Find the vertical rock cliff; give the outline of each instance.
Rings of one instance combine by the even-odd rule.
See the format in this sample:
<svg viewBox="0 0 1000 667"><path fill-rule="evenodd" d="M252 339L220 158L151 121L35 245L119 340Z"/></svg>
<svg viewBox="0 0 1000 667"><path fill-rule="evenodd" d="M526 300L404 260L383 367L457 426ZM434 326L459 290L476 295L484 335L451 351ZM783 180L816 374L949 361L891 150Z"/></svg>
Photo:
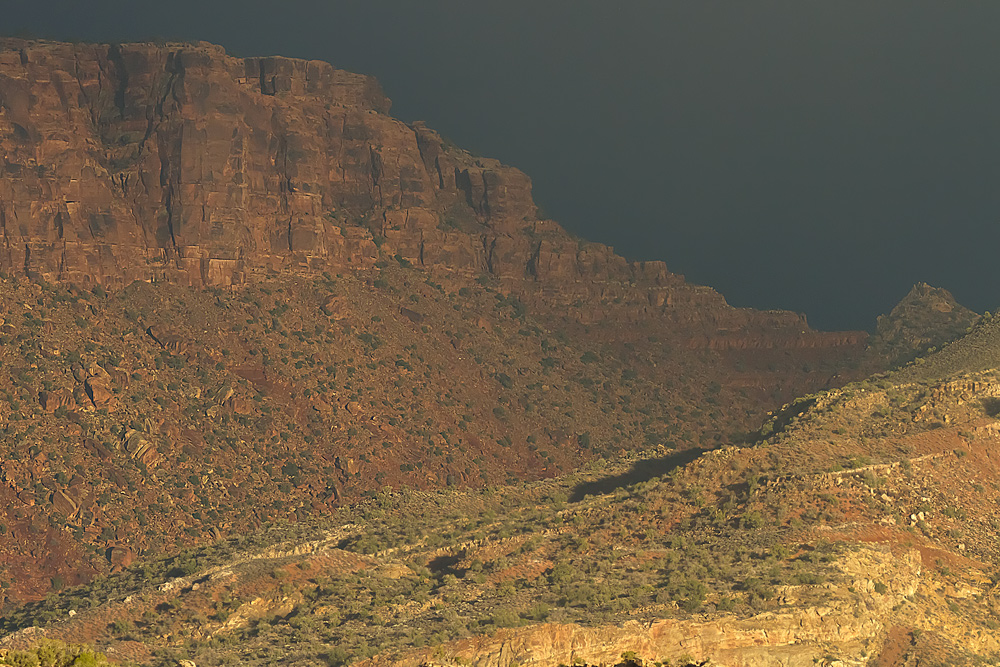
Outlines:
<svg viewBox="0 0 1000 667"><path fill-rule="evenodd" d="M0 270L40 279L119 288L134 281L171 281L193 286L244 284L260 273L338 271L371 268L382 251L423 267L443 279L488 275L528 302L583 322L665 320L696 328L689 345L710 348L858 346L863 334L823 336L810 331L801 317L785 312L760 313L730 308L713 289L689 285L659 262L630 263L605 246L572 239L557 223L537 217L529 178L520 171L461 150L421 123L408 125L388 115L390 103L374 79L336 69L327 63L278 57L234 58L211 44L65 44L8 39L0 42Z"/></svg>

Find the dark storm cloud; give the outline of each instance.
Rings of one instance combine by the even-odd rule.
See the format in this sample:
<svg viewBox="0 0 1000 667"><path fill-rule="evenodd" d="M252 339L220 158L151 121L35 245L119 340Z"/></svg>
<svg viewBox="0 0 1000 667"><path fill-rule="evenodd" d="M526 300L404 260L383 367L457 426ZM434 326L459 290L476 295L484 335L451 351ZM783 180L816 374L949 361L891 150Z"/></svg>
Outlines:
<svg viewBox="0 0 1000 667"><path fill-rule="evenodd" d="M501 158L532 175L540 204L575 233L613 245L631 259L660 259L692 280L715 286L734 304L805 311L814 324L826 328L867 327L917 280L947 287L972 308L993 309L1000 299L993 271L999 241L1000 80L995 72L1000 58L1000 2L849 1L729 2L601 2L554 0L479 2L178 2L155 4L133 2L7 2L3 15L9 27L51 38L123 40L158 37L216 41L238 55L274 53L327 60L338 66L377 75L395 104L394 113L407 120L423 119L469 150Z"/></svg>

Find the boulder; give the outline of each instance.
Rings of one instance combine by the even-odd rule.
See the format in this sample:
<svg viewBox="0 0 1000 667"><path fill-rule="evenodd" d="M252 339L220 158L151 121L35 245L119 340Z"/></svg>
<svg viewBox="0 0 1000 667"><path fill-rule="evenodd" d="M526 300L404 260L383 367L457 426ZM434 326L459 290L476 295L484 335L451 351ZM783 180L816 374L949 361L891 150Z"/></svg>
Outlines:
<svg viewBox="0 0 1000 667"><path fill-rule="evenodd" d="M83 442L84 447L89 451L102 459L107 460L112 459L112 452L103 444L91 438L86 438Z"/></svg>
<svg viewBox="0 0 1000 667"><path fill-rule="evenodd" d="M174 354L184 354L187 350L188 346L184 336L175 329L162 325L155 325L147 328L146 333L164 349Z"/></svg>
<svg viewBox="0 0 1000 667"><path fill-rule="evenodd" d="M51 494L50 501L54 509L67 517L73 516L78 508L77 503L68 495L61 490L56 490Z"/></svg>
<svg viewBox="0 0 1000 667"><path fill-rule="evenodd" d="M84 382L89 376L85 368L82 363L78 362L74 362L70 368L72 374L75 380L80 383Z"/></svg>
<svg viewBox="0 0 1000 667"><path fill-rule="evenodd" d="M113 546L107 550L107 557L112 567L112 572L118 572L127 568L135 561L135 555L132 549L126 546Z"/></svg>
<svg viewBox="0 0 1000 667"><path fill-rule="evenodd" d="M86 369L87 377L96 379L100 381L110 383L111 381L111 377L110 373L97 363L90 363Z"/></svg>
<svg viewBox="0 0 1000 667"><path fill-rule="evenodd" d="M50 413L54 412L61 407L75 408L73 395L69 390L63 389L53 391L43 391L39 393L39 403L43 410Z"/></svg>
<svg viewBox="0 0 1000 667"><path fill-rule="evenodd" d="M233 395L229 397L224 405L232 412L238 415L249 415L254 413L253 404L249 401L241 397Z"/></svg>
<svg viewBox="0 0 1000 667"><path fill-rule="evenodd" d="M122 435L122 444L125 450L131 457L147 466L151 466L160 460L160 455L155 446L149 440L145 434L134 429L129 429Z"/></svg>
<svg viewBox="0 0 1000 667"><path fill-rule="evenodd" d="M75 404L78 408L93 411L93 403L85 385L84 384L80 384L73 388L73 396Z"/></svg>
<svg viewBox="0 0 1000 667"><path fill-rule="evenodd" d="M424 320L424 316L418 312L405 307L400 307L399 311L402 316L410 321L415 324L421 324Z"/></svg>
<svg viewBox="0 0 1000 667"><path fill-rule="evenodd" d="M107 406L113 400L114 396L110 386L110 377L105 378L103 377L95 376L87 379L84 385L88 396L95 407L99 408Z"/></svg>
<svg viewBox="0 0 1000 667"><path fill-rule="evenodd" d="M350 475L357 474L360 470L358 463L353 458L339 457L339 456L335 458L335 466L340 470Z"/></svg>

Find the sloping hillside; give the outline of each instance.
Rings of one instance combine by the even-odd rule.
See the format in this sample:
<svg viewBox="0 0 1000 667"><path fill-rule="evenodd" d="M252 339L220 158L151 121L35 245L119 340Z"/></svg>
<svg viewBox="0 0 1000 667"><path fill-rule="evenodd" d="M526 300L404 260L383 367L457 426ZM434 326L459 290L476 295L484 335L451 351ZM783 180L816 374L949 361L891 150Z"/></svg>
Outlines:
<svg viewBox="0 0 1000 667"><path fill-rule="evenodd" d="M0 42L0 270L0 455L2 587L10 601L31 599L173 549L239 534L272 520L320 515L384 488L463 488L556 476L589 461L645 447L710 448L742 439L766 413L796 395L843 383L860 375L865 333L814 331L795 313L732 308L712 289L687 283L659 262L630 263L606 247L573 238L553 221L538 218L527 176L496 161L472 156L419 123L409 126L388 115L389 103L374 80L319 63L280 58L233 58L209 44L65 44L11 39Z"/></svg>
<svg viewBox="0 0 1000 667"><path fill-rule="evenodd" d="M257 662L406 665L604 664L624 657L648 664L816 664L945 665L986 664L1000 655L995 595L1000 564L993 507L1000 501L1000 428L994 403L1000 399L1000 371L990 370L912 381L907 370L810 397L789 406L770 425L770 435L755 445L682 453L651 450L631 461L599 465L556 479L474 491L384 491L367 503L344 509L328 521L285 525L142 566L22 608L6 618L7 646L31 643L41 635L71 642L92 642L114 655L159 664L187 658L202 664ZM977 342L976 331L952 351ZM26 635L29 624L44 627Z"/></svg>

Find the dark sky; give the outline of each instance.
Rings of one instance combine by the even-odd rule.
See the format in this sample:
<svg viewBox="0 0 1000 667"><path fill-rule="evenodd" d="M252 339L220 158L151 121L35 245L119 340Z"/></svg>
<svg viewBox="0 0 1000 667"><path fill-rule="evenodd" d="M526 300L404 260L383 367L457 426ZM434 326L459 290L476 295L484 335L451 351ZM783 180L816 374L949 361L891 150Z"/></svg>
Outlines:
<svg viewBox="0 0 1000 667"><path fill-rule="evenodd" d="M575 234L607 243L631 259L664 259L671 270L720 290L733 305L800 310L819 328L871 328L878 313L886 312L917 280L948 288L969 308L994 310L1000 297L1000 1L810 0L724 2L711 0L575 0L298 2L293 0L202 2L0 0L6 32L25 31L39 37L123 41L156 37L217 42L238 56L275 54L326 60L341 68L376 75L394 102L393 114L407 121L422 119L466 149L500 159L527 172L534 179L536 201Z"/></svg>

